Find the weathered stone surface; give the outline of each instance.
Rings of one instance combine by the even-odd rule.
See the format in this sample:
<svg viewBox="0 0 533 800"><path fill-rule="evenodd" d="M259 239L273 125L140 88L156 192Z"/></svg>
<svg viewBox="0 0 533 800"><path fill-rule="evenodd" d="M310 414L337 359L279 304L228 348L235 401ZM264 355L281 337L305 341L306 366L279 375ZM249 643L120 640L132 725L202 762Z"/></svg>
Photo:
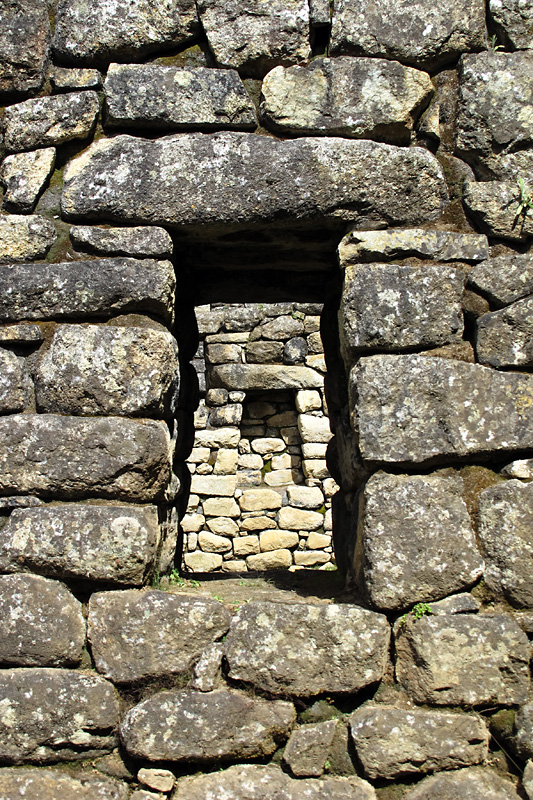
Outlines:
<svg viewBox="0 0 533 800"><path fill-rule="evenodd" d="M82 505L72 504L14 510L2 530L0 541L0 571L15 572L26 569L54 577L67 578L79 578L120 584L141 585L153 564L160 535L156 507Z"/></svg>
<svg viewBox="0 0 533 800"><path fill-rule="evenodd" d="M207 646L194 666L191 680L189 685L191 689L195 689L204 692L208 692L214 690L219 682L221 666L224 653L224 646L222 642L215 642Z"/></svg>
<svg viewBox="0 0 533 800"><path fill-rule="evenodd" d="M175 277L172 264L167 261L138 260L125 258L45 264L25 264L0 267L0 321L12 321L26 319L55 319L75 316L79 319L108 316L116 312L136 311L153 313L167 320L172 319L175 287ZM49 221L36 216L29 217L0 217L0 258L6 253L3 259L20 260L44 255L55 238L55 230ZM19 220L31 231L35 220L46 235L44 239L38 226L39 238L33 246L34 252L21 252L20 248L2 248L2 223L4 219Z"/></svg>
<svg viewBox="0 0 533 800"><path fill-rule="evenodd" d="M513 746L520 758L524 760L533 758L533 701L520 706L515 716L515 735L513 741Z"/></svg>
<svg viewBox="0 0 533 800"><path fill-rule="evenodd" d="M478 615L425 616L417 621L409 619L398 629L396 637L396 675L399 682L416 702L440 705L466 705L470 706L494 704L509 705L523 703L527 697L529 681L529 644L526 636L509 615Z"/></svg>
<svg viewBox="0 0 533 800"><path fill-rule="evenodd" d="M44 339L44 335L39 325L28 323L22 323L8 326L0 326L0 342L2 345L23 344L29 344L33 345L41 343Z"/></svg>
<svg viewBox="0 0 533 800"><path fill-rule="evenodd" d="M386 662L389 637L389 627L385 617L355 606L341 605L316 605L249 602L234 616L226 641L226 657L229 665L231 678L246 681L266 691L304 696L310 696L324 692L351 692L381 679Z"/></svg>
<svg viewBox="0 0 533 800"><path fill-rule="evenodd" d="M127 228L103 228L92 226L73 226L70 231L70 235L73 245L80 250L102 255L118 255L131 256L137 258L165 258L172 255L173 247L171 237L164 228L148 226Z"/></svg>
<svg viewBox="0 0 533 800"><path fill-rule="evenodd" d="M447 192L440 166L429 152L420 148L402 148L369 141L354 141L337 138L302 138L284 141L248 133L227 132L212 134L192 133L147 140L124 135L97 141L83 154L71 162L65 174L62 210L68 218L170 225L174 227L262 223L287 219L309 220L321 216L328 218L341 216L392 224L412 224L437 217L447 202ZM139 205L139 192L142 188L143 202ZM208 182L204 178L207 171L212 176Z"/></svg>
<svg viewBox="0 0 533 800"><path fill-rule="evenodd" d="M3 763L44 763L66 760L85 759L116 747L115 729L118 722L118 703L113 685L91 672L46 668L21 668L0 670L0 690L2 713L0 717L0 757Z"/></svg>
<svg viewBox="0 0 533 800"><path fill-rule="evenodd" d="M480 763L487 757L489 732L481 717L473 714L448 713L411 708L403 709L387 706L367 704L355 711L350 718L351 732L358 758L362 763L366 777L370 779L393 779L402 775L430 773L444 769L455 769Z"/></svg>
<svg viewBox="0 0 533 800"><path fill-rule="evenodd" d="M531 447L533 443L533 376L498 372L485 367L447 359L410 355L380 355L361 359L351 372L350 381L353 426L358 434L361 454L367 461L398 463L421 463L495 451L511 451ZM407 396L410 404L404 404Z"/></svg>
<svg viewBox="0 0 533 800"><path fill-rule="evenodd" d="M51 221L39 215L34 215L30 217L11 214L11 215L0 215L0 262L12 261L19 262L28 259L42 258L46 255L56 238L56 229ZM10 284L11 291L15 290L18 280L19 270L24 270L23 266L17 266L17 280ZM6 303L6 289L2 288L2 294ZM31 268L34 272L37 268L32 264ZM0 270L0 274L5 270Z"/></svg>
<svg viewBox="0 0 533 800"><path fill-rule="evenodd" d="M229 497L233 496L237 486L237 479L236 475L221 476L219 475L206 475L196 474L192 476L191 490L193 493L201 495Z"/></svg>
<svg viewBox="0 0 533 800"><path fill-rule="evenodd" d="M80 63L97 66L106 64L115 59L122 60L147 54L182 44L196 36L200 31L194 0L170 0L155 6L148 0L94 0L88 5L82 0L60 0L57 11L53 47L55 54L67 63Z"/></svg>
<svg viewBox="0 0 533 800"><path fill-rule="evenodd" d="M285 506L279 510L278 518L281 528L292 530L315 530L323 526L324 522L323 514L315 511L310 511L297 508L293 508L289 506Z"/></svg>
<svg viewBox="0 0 533 800"><path fill-rule="evenodd" d="M88 136L93 128L99 111L98 95L94 90L32 99L7 108L5 112L5 145L7 150L17 151L57 145L76 139L82 139Z"/></svg>
<svg viewBox="0 0 533 800"><path fill-rule="evenodd" d="M225 634L229 627L229 614L219 602L205 597L192 597L176 595L157 590L125 590L114 592L93 593L89 602L88 636L97 670L116 683L133 683L144 678L186 672L200 656L206 646Z"/></svg>
<svg viewBox="0 0 533 800"><path fill-rule="evenodd" d="M489 257L489 244L486 236L478 234L464 234L447 231L438 231L419 229L400 230L396 229L370 231L350 231L341 241L338 251L341 268L363 262L382 262L414 256L420 258L446 262L453 261L483 261Z"/></svg>
<svg viewBox="0 0 533 800"><path fill-rule="evenodd" d="M431 263L416 267L405 265L373 263L347 266L344 271L344 283L339 314L339 324L341 348L347 367L353 362L357 354L374 350L389 351L438 346L445 344L462 332L463 324L461 302L465 275L463 270L445 265Z"/></svg>
<svg viewBox="0 0 533 800"><path fill-rule="evenodd" d="M323 774L325 765L334 736L337 725L337 720L330 720L312 725L304 725L293 731L288 742L283 755L283 760L289 767L292 773L298 777L318 777Z"/></svg>
<svg viewBox="0 0 533 800"><path fill-rule="evenodd" d="M251 489L244 491L239 500L240 509L245 512L275 510L281 508L282 502L282 498L280 494L274 490L261 488L259 489Z"/></svg>
<svg viewBox="0 0 533 800"><path fill-rule="evenodd" d="M316 416L309 414L301 414L298 418L298 428L303 442L308 443L312 442L317 443L325 443L329 442L332 436L329 419L325 416Z"/></svg>
<svg viewBox="0 0 533 800"><path fill-rule="evenodd" d="M0 494L30 493L67 499L98 495L102 497L149 502L162 494L170 478L170 442L167 426L160 422L149 420L136 421L110 417L106 418L87 419L46 414L22 414L0 419Z"/></svg>
<svg viewBox="0 0 533 800"><path fill-rule="evenodd" d="M248 556L246 559L246 564L249 570L254 570L261 571L279 569L286 569L292 565L293 559L291 551L286 549L277 549Z"/></svg>
<svg viewBox="0 0 533 800"><path fill-rule="evenodd" d="M518 606L533 607L533 585L531 579L533 572L533 483L523 483L518 480L510 480L486 489L480 496L478 517L480 545L486 561L485 579L490 588L504 595L509 601Z"/></svg>
<svg viewBox="0 0 533 800"><path fill-rule="evenodd" d="M97 69L83 68L67 68L54 66L50 75L50 79L53 87L58 91L62 91L88 89L93 89L97 90L102 88L103 79L101 74Z"/></svg>
<svg viewBox="0 0 533 800"><path fill-rule="evenodd" d="M171 791L175 783L175 777L171 770L150 768L141 768L137 774L137 778L139 781L153 790L167 793Z"/></svg>
<svg viewBox="0 0 533 800"><path fill-rule="evenodd" d="M266 76L262 86L261 117L267 127L277 132L304 135L333 135L370 139L401 144L408 144L413 126L421 110L435 91L428 74L394 62L380 59L340 57L335 59L316 59L307 67L277 67Z"/></svg>
<svg viewBox="0 0 533 800"><path fill-rule="evenodd" d="M479 609L481 605L479 600L469 593L459 593L438 601L431 602L431 610L434 615L438 615L464 613L476 613Z"/></svg>
<svg viewBox="0 0 533 800"><path fill-rule="evenodd" d="M505 53L489 50L483 53L463 56L461 63L458 113L456 127L455 151L457 155L472 164L479 177L487 179L513 180L516 174L508 172L502 164L501 157L533 143L533 115L529 112L533 101L533 54L526 52Z"/></svg>
<svg viewBox="0 0 533 800"><path fill-rule="evenodd" d="M246 391L251 390L268 390L314 388L323 386L323 378L317 371L301 366L295 366L260 364L224 364L215 366L211 372L211 379L214 384L227 388L235 388Z"/></svg>
<svg viewBox="0 0 533 800"><path fill-rule="evenodd" d="M17 358L15 354L7 350L0 349L0 414L18 412L23 410L26 404L28 397L28 389L29 379L25 372L22 359Z"/></svg>
<svg viewBox="0 0 533 800"><path fill-rule="evenodd" d="M221 567L223 562L223 556L219 554L196 551L197 552L186 553L184 557L185 565L190 571L202 573L215 571Z"/></svg>
<svg viewBox="0 0 533 800"><path fill-rule="evenodd" d="M533 235L533 214L529 213L524 216L518 216L520 197L520 191L515 183L495 181L480 182L464 181L463 202L467 211L480 229L489 235L511 240L522 241Z"/></svg>
<svg viewBox="0 0 533 800"><path fill-rule="evenodd" d="M498 368L515 366L525 369L533 367L533 296L517 301L508 307L495 312L483 315L477 319L476 342L476 352L478 360L482 363Z"/></svg>
<svg viewBox="0 0 533 800"><path fill-rule="evenodd" d="M43 83L50 39L50 27L47 4L44 0L3 0L0 4L0 15L2 19L2 29L0 37L0 98L14 94L26 94L31 91L37 91Z"/></svg>
<svg viewBox="0 0 533 800"><path fill-rule="evenodd" d="M69 798L69 800L126 800L128 793L128 785L98 773L84 773L74 778L64 771L40 768L0 768L0 795L3 800L18 800L22 797L32 800L58 800L58 798Z"/></svg>
<svg viewBox="0 0 533 800"><path fill-rule="evenodd" d="M479 798L485 800L518 800L519 796L514 783L501 777L493 771L476 767L472 767L449 773L445 772L425 779L418 784L415 788L405 794L403 800L456 800L456 798Z"/></svg>
<svg viewBox="0 0 533 800"><path fill-rule="evenodd" d="M467 284L487 297L494 306L500 308L533 293L533 257L528 253L523 254L513 253L496 257L476 266L469 272Z"/></svg>
<svg viewBox="0 0 533 800"><path fill-rule="evenodd" d="M515 478L525 480L533 480L533 459L518 459L508 464L501 470L502 474L512 478Z"/></svg>
<svg viewBox="0 0 533 800"><path fill-rule="evenodd" d="M180 68L155 64L134 64L128 65L112 64L108 70L105 86L108 122L114 126L130 126L168 131L177 130L210 130L215 129L254 130L257 124L255 108L237 72L200 67L192 68Z"/></svg>
<svg viewBox="0 0 533 800"><path fill-rule="evenodd" d="M256 758L273 753L279 740L285 738L295 720L295 711L292 704L284 701L270 701L250 697L224 688L206 693L187 690L162 692L137 705L127 713L121 726L122 743L130 755L154 761L161 760L180 762L186 761L203 762L215 759L223 760ZM169 719L174 721L169 728Z"/></svg>
<svg viewBox="0 0 533 800"><path fill-rule="evenodd" d="M309 4L303 0L273 0L266 4L260 0L248 0L244 3L233 0L201 0L197 4L200 17L210 47L219 66L237 68L244 76L263 77L269 70L278 65L286 66L305 62L311 55L309 36Z"/></svg>
<svg viewBox="0 0 533 800"><path fill-rule="evenodd" d="M7 157L2 164L0 171L0 180L5 188L3 207L10 212L31 213L44 186L51 174L55 163L55 148L45 148L36 151L15 154Z"/></svg>
<svg viewBox="0 0 533 800"><path fill-rule="evenodd" d="M183 778L177 784L173 800L204 800L207 796L212 800L269 800L274 796L284 800L376 800L375 790L369 783L357 777L329 777L324 780L310 779L293 779L274 766L235 765L222 772Z"/></svg>
<svg viewBox="0 0 533 800"><path fill-rule="evenodd" d="M532 800L533 796L533 760L529 759L525 767L523 774L522 780L522 784L528 800Z"/></svg>
<svg viewBox="0 0 533 800"><path fill-rule="evenodd" d="M301 508L312 509L316 509L323 505L324 501L324 495L321 489L315 486L311 487L303 486L290 486L287 490L287 495L290 505Z"/></svg>
<svg viewBox="0 0 533 800"><path fill-rule="evenodd" d="M466 506L460 495L461 486L458 481L436 475L424 476L393 475L380 472L370 478L361 497L357 548L355 558L358 580L373 605L381 609L397 609L422 601L436 600L471 585L482 575L484 564L478 549Z"/></svg>
<svg viewBox="0 0 533 800"><path fill-rule="evenodd" d="M266 530L261 533L258 543L262 552L268 552L276 550L293 548L297 546L299 542L299 537L297 531L279 530ZM234 542L234 547L241 543L243 538L249 538L256 539L256 537L241 537ZM259 552L259 548L253 552ZM246 553L248 556L250 553Z"/></svg>
<svg viewBox="0 0 533 800"><path fill-rule="evenodd" d="M490 0L488 6L489 16L500 37L514 50L533 49L533 5L527 0Z"/></svg>
<svg viewBox="0 0 533 800"><path fill-rule="evenodd" d="M76 664L80 661L85 639L85 626L81 605L63 584L37 575L1 575L0 580L0 663L16 666L67 666Z"/></svg>
<svg viewBox="0 0 533 800"><path fill-rule="evenodd" d="M201 549L206 552L225 553L232 551L232 544L231 540L223 536L207 531L201 531L198 538L198 543Z"/></svg>
<svg viewBox="0 0 533 800"><path fill-rule="evenodd" d="M331 55L347 54L385 57L427 68L432 68L454 60L462 52L482 49L486 46L485 5L479 0L469 0L463 3L448 2L437 6L428 0L419 0L413 5L406 6L402 0L396 0L385 9L377 6L370 0L354 5L348 0L336 0L332 20Z"/></svg>
<svg viewBox="0 0 533 800"><path fill-rule="evenodd" d="M174 336L162 329L134 327L62 325L56 329L49 347L40 357L35 374L36 407L43 412L80 415L146 416L169 418L175 414L179 387L178 347Z"/></svg>

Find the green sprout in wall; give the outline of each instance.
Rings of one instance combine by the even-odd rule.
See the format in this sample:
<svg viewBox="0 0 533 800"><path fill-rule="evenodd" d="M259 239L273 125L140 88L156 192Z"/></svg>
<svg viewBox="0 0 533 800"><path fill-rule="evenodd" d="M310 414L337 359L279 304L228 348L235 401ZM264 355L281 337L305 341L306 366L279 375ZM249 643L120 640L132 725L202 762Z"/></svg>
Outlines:
<svg viewBox="0 0 533 800"><path fill-rule="evenodd" d="M521 218L524 220L528 213L533 210L533 196L531 190L526 184L523 178L518 178L516 183L519 189L519 203L516 215L515 221Z"/></svg>
<svg viewBox="0 0 533 800"><path fill-rule="evenodd" d="M404 627L406 624L408 619L412 619L415 621L421 620L420 619L425 616L433 615L434 613L430 605L426 603L417 603L411 610L411 611L405 614L400 618L399 625L400 627Z"/></svg>

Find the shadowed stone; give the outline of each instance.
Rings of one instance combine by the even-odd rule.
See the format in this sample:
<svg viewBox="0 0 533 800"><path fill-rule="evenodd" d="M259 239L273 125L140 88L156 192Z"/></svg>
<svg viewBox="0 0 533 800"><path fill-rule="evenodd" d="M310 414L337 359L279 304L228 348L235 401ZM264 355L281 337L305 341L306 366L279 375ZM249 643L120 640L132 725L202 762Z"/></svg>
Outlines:
<svg viewBox="0 0 533 800"><path fill-rule="evenodd" d="M23 359L19 359L15 354L8 350L0 349L0 413L3 414L23 411L29 398L30 381L24 370Z"/></svg>
<svg viewBox="0 0 533 800"><path fill-rule="evenodd" d="M68 666L79 662L85 642L85 626L81 605L62 583L34 575L1 575L0 580L0 663L21 666Z"/></svg>
<svg viewBox="0 0 533 800"><path fill-rule="evenodd" d="M128 785L101 774L92 772L81 774L76 778L61 770L38 768L0 768L0 794L3 800L18 800L22 797L32 800L56 800L63 798L70 800L126 800L128 793Z"/></svg>
<svg viewBox="0 0 533 800"><path fill-rule="evenodd" d="M533 293L533 258L530 253L521 254L517 253L512 253L493 258L472 268L468 274L467 284L487 297L495 307L500 308Z"/></svg>
<svg viewBox="0 0 533 800"><path fill-rule="evenodd" d="M0 215L0 262L12 261L17 262L44 257L51 247L57 236L55 227L51 221L39 215L26 216L11 215ZM18 286L19 272L24 270L24 265L16 267L16 278L9 283L10 295ZM6 293L7 288L2 287L3 303L9 302L9 297ZM0 281L2 273L5 268L0 268ZM32 264L31 268L34 272L36 267Z"/></svg>
<svg viewBox="0 0 533 800"><path fill-rule="evenodd" d="M316 59L307 67L277 67L266 76L262 84L261 117L267 127L277 132L304 135L324 135L371 139L400 144L409 144L411 131L420 111L435 91L428 74L390 61L380 59L340 57L336 59Z"/></svg>
<svg viewBox="0 0 533 800"><path fill-rule="evenodd" d="M476 340L476 352L479 362L498 368L513 367L520 367L525 370L533 367L533 295L516 302L506 308L479 317L477 321Z"/></svg>
<svg viewBox="0 0 533 800"><path fill-rule="evenodd" d="M46 0L1 0L0 5L0 15L2 19L2 29L0 35L0 98L14 94L25 95L31 91L38 91L43 84L50 40L50 25Z"/></svg>
<svg viewBox="0 0 533 800"><path fill-rule="evenodd" d="M481 0L450 0L438 5L428 0L420 0L407 4L402 0L394 0L385 7L376 5L372 0L365 0L355 5L349 0L336 0L333 13L330 54L335 56L341 54L379 56L397 60L426 68L433 68L454 60L463 52L483 49L486 45L485 6Z"/></svg>
<svg viewBox="0 0 533 800"><path fill-rule="evenodd" d="M271 800L274 796L284 800L376 800L375 790L370 784L358 777L328 777L324 780L310 779L293 779L274 766L235 765L222 772L183 778L178 781L173 800L203 800L208 797L212 800Z"/></svg>
<svg viewBox="0 0 533 800"><path fill-rule="evenodd" d="M389 636L389 627L385 617L355 606L339 605L315 605L251 602L241 608L234 617L226 641L226 657L229 667L229 675L232 679L246 681L263 690L275 693L289 693L296 696L310 696L325 692L352 692L381 679L386 664Z"/></svg>
<svg viewBox="0 0 533 800"><path fill-rule="evenodd" d="M60 0L57 10L53 47L55 54L68 63L80 63L90 65L104 65L115 59L123 60L132 57L137 57L183 44L200 33L194 0L168 0L164 3L154 4L149 0L91 0L90 5L83 0Z"/></svg>
<svg viewBox="0 0 533 800"><path fill-rule="evenodd" d="M490 19L496 30L503 41L514 50L533 49L533 6L531 2L520 0L490 0L488 7Z"/></svg>
<svg viewBox="0 0 533 800"><path fill-rule="evenodd" d="M166 258L171 256L173 251L172 239L165 229L157 227L107 228L102 228L91 226L73 226L70 231L71 241L76 248L84 251L101 255L116 255L131 256L137 258Z"/></svg>
<svg viewBox="0 0 533 800"><path fill-rule="evenodd" d="M114 731L118 723L118 703L113 685L91 672L44 668L6 669L0 671L0 692L2 707L0 718L0 757L4 763L47 763L57 761L85 759L113 749L117 743Z"/></svg>
<svg viewBox="0 0 533 800"><path fill-rule="evenodd" d="M525 760L533 758L533 702L528 702L520 707L515 716L515 735L513 741L513 746L520 759Z"/></svg>
<svg viewBox="0 0 533 800"><path fill-rule="evenodd" d="M533 608L533 584L531 578L533 571L533 483L523 483L518 480L510 480L487 489L480 494L478 518L480 545L486 561L485 579L489 587L502 594L514 605Z"/></svg>
<svg viewBox="0 0 533 800"><path fill-rule="evenodd" d="M69 219L98 220L168 225L174 228L217 226L227 232L229 226L287 220L337 219L341 217L394 224L412 224L437 217L447 202L447 191L440 166L431 154L420 148L401 148L369 141L353 141L337 138L302 138L284 141L253 134L226 132L213 134L192 133L147 140L124 135L97 141L84 153L72 161L66 171L62 203L62 211Z"/></svg>
<svg viewBox="0 0 533 800"><path fill-rule="evenodd" d="M416 621L408 617L404 625L399 627L396 634L396 678L416 702L440 705L511 705L523 703L527 697L529 684L529 643L526 635L509 615L477 615L426 616Z"/></svg>
<svg viewBox="0 0 533 800"><path fill-rule="evenodd" d="M520 200L520 191L515 183L494 181L476 182L467 180L464 184L463 201L466 210L477 224L478 228L489 235L515 241L522 241L533 235L533 214L518 215Z"/></svg>
<svg viewBox="0 0 533 800"><path fill-rule="evenodd" d="M55 148L43 148L35 151L15 154L7 157L2 164L0 172L0 179L5 187L3 202L3 207L9 211L24 213L31 213L44 186L53 171L56 153Z"/></svg>
<svg viewBox="0 0 533 800"><path fill-rule="evenodd" d="M28 264L0 266L0 321L13 321L27 319L50 319L74 317L81 319L110 316L115 312L149 312L169 321L173 316L175 277L172 265L169 261L139 260L125 258L67 262L56 264ZM14 218L26 222L43 220L53 231L53 236L48 236L46 248L40 246L44 254L55 238L55 230L51 224L39 217L34 216L29 218ZM2 252L2 217L0 217L0 259ZM20 259L37 256L26 252L20 254ZM11 252L7 257L17 261L17 255Z"/></svg>
<svg viewBox="0 0 533 800"><path fill-rule="evenodd" d="M420 782L416 787L403 796L403 800L455 800L459 798L479 798L485 800L520 800L514 783L502 778L493 771L477 767L473 767L450 773L443 773L429 777Z"/></svg>
<svg viewBox="0 0 533 800"><path fill-rule="evenodd" d="M148 502L162 495L170 476L170 440L167 426L163 423L150 420L135 421L111 417L90 419L42 414L22 414L0 419L0 494L30 493L61 498L74 498L97 495L109 498Z"/></svg>
<svg viewBox="0 0 533 800"><path fill-rule="evenodd" d="M422 463L444 461L473 454L519 450L533 446L533 375L500 373L486 367L447 359L410 355L378 355L361 359L350 373L350 390L353 428L358 434L361 453L364 459L371 462L408 463Z"/></svg>
<svg viewBox="0 0 533 800"><path fill-rule="evenodd" d="M7 107L5 113L5 145L7 150L16 151L59 145L75 139L83 139L91 133L99 111L98 94L92 90L83 92L31 99L19 104Z"/></svg>
<svg viewBox="0 0 533 800"><path fill-rule="evenodd" d="M337 720L330 720L312 725L304 725L293 731L283 754L283 759L295 776L300 777L318 777L323 774L330 748L332 744L338 722Z"/></svg>
<svg viewBox="0 0 533 800"><path fill-rule="evenodd" d="M200 67L194 68L179 68L155 64L127 65L111 64L105 83L108 122L114 126L128 126L170 131L175 130L208 130L213 129L254 130L257 125L255 108L237 72L233 70L219 70Z"/></svg>
<svg viewBox="0 0 533 800"><path fill-rule="evenodd" d="M2 530L0 541L0 570L7 572L30 570L54 577L67 578L78 578L122 584L142 584L153 563L160 536L156 507L82 505L72 504L14 510Z"/></svg>
<svg viewBox="0 0 533 800"><path fill-rule="evenodd" d="M97 670L116 683L132 683L144 678L183 673L190 669L206 647L225 634L229 628L230 616L220 603L209 598L174 595L159 590L139 591L134 589L117 592L94 593L90 598L88 624L88 636Z"/></svg>
<svg viewBox="0 0 533 800"><path fill-rule="evenodd" d="M286 738L296 716L292 703L254 698L222 688L209 693L186 690L160 692L131 709L126 715L121 726L121 737L124 747L130 755L154 761L193 762L264 757L273 753L279 740ZM169 728L170 718L173 722Z"/></svg>
<svg viewBox="0 0 533 800"><path fill-rule="evenodd" d="M487 758L489 735L488 730L482 718L474 714L447 713L413 708L402 709L389 706L368 704L355 711L350 718L350 727L358 758L363 765L365 775L371 780L390 779L412 774L424 774L445 769L452 769L481 763Z"/></svg>

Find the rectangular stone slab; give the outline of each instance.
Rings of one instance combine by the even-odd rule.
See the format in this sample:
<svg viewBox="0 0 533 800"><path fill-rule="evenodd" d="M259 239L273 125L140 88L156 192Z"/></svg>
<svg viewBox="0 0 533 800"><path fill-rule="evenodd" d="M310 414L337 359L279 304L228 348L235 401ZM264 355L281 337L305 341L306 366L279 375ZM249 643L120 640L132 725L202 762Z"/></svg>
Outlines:
<svg viewBox="0 0 533 800"><path fill-rule="evenodd" d="M412 224L437 217L449 198L440 165L429 152L420 148L402 148L366 140L354 141L338 138L303 138L287 141L246 133L210 133L178 134L155 140L147 140L126 135L100 140L71 162L66 171L62 203L63 214L69 219L102 220L168 225L178 229L188 226L237 226L286 220L312 220L318 217L370 220L392 224Z"/></svg>
<svg viewBox="0 0 533 800"><path fill-rule="evenodd" d="M223 387L228 389L245 391L262 389L266 390L283 389L303 389L318 388L323 385L323 377L316 371L306 367L295 366L243 364L226 364L213 366L211 373L211 379L213 387Z"/></svg>
<svg viewBox="0 0 533 800"><path fill-rule="evenodd" d="M507 452L533 447L533 376L516 373L503 373L475 364L417 355L380 355L361 359L350 373L350 399L352 426L358 436L361 455L368 462L414 464L451 461L451 459L497 451Z"/></svg>

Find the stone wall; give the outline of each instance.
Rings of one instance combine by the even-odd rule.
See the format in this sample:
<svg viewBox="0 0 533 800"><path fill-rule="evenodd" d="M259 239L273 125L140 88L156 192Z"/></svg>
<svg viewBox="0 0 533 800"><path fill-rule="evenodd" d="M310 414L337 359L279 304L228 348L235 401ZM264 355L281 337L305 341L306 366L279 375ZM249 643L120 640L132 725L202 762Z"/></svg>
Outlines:
<svg viewBox="0 0 533 800"><path fill-rule="evenodd" d="M1 182L4 188L0 221L0 795L1 799L239 800L348 798L352 800L517 799L533 798L533 700L529 681L533 624L533 256L533 50L531 5L513 0L375 3L368 0L161 0L0 0ZM330 562L330 529L337 569L269 572L268 581L231 570ZM182 555L188 568L225 567L216 576L180 575ZM196 367L203 357L209 382L202 387Z"/></svg>

